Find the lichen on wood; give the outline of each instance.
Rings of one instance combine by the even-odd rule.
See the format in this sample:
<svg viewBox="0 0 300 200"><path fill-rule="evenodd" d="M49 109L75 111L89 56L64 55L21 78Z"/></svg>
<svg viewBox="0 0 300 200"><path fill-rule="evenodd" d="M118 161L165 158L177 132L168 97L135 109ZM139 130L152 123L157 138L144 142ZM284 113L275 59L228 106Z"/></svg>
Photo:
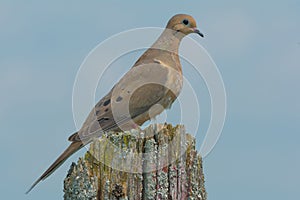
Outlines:
<svg viewBox="0 0 300 200"><path fill-rule="evenodd" d="M73 163L72 164L67 176L64 181L64 199L67 200L83 200L81 199L97 200L97 190L98 188L97 177L92 176L89 172L86 161L80 158L77 164Z"/></svg>
<svg viewBox="0 0 300 200"><path fill-rule="evenodd" d="M84 158L79 159L77 164L73 163L64 182L64 199L101 200L99 199L120 200L131 199L136 200L157 199L161 200L170 199L194 199L207 200L204 184L204 177L201 157L195 149L195 139L190 135L186 133L184 128L181 124L174 127L168 124L163 125L151 125L144 130L134 130L126 132L114 133L107 133L100 138L94 140Z"/></svg>

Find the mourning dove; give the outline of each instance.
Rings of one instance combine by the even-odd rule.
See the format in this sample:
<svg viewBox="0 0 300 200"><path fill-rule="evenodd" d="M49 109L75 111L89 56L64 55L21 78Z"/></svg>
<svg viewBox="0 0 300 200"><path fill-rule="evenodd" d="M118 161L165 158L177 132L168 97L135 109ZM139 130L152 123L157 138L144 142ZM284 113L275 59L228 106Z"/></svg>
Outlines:
<svg viewBox="0 0 300 200"><path fill-rule="evenodd" d="M182 70L178 54L179 44L183 37L191 33L196 33L202 37L204 35L196 28L196 23L193 17L185 14L177 14L168 21L166 28L157 40L136 62L133 66L119 81L106 96L105 96L96 104L79 131L69 137L70 145L44 173L37 179L26 193L28 193L41 181L45 179L50 175L70 156L84 146L92 141L94 137L99 137L103 132L110 131L123 131L137 128L151 118L159 114L165 109L170 107L181 91L183 81L182 74Z"/></svg>

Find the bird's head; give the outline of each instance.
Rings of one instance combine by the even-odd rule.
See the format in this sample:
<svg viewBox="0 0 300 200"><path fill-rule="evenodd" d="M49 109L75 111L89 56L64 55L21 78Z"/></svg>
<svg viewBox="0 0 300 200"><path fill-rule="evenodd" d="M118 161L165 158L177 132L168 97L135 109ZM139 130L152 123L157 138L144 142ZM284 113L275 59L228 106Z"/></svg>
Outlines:
<svg viewBox="0 0 300 200"><path fill-rule="evenodd" d="M202 37L204 37L204 36L197 28L195 19L192 16L184 14L178 14L174 16L169 20L169 21L166 28L169 29L179 32L185 35L187 35L191 33L196 33Z"/></svg>

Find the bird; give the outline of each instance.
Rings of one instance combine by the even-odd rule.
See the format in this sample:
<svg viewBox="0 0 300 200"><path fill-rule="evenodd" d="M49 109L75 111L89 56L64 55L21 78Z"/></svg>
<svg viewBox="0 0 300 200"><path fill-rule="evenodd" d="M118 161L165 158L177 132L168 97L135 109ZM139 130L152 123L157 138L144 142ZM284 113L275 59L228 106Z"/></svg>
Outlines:
<svg viewBox="0 0 300 200"><path fill-rule="evenodd" d="M105 132L111 131L114 132L129 130L137 128L147 121L169 108L176 99L180 93L183 85L183 81L182 68L178 54L179 46L182 39L188 34L195 33L204 38L204 36L197 27L195 19L191 16L186 14L177 14L171 17L162 33L149 49L146 50L130 69L94 107L80 129L68 138L71 143L67 148L54 162L32 185L26 193L27 194L40 182L46 179L74 153L90 142L96 137L100 137Z"/></svg>

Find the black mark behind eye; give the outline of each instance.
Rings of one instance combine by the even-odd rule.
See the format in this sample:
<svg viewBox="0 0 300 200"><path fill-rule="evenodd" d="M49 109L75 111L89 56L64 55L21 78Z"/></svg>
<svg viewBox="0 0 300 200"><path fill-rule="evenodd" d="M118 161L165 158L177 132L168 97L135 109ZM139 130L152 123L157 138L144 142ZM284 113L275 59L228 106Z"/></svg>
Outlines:
<svg viewBox="0 0 300 200"><path fill-rule="evenodd" d="M110 104L110 99L106 100L103 104L103 106L108 106L106 105Z"/></svg>

